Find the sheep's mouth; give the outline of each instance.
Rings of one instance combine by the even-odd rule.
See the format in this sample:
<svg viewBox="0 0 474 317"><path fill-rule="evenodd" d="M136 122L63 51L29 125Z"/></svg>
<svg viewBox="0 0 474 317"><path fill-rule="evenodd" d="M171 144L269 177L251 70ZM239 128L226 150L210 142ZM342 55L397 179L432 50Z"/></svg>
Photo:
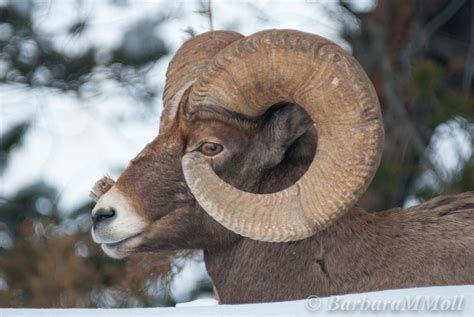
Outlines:
<svg viewBox="0 0 474 317"><path fill-rule="evenodd" d="M102 243L101 246L104 252L110 257L119 259L124 258L132 253L134 249L141 241L142 233L138 233L122 240L112 243Z"/></svg>

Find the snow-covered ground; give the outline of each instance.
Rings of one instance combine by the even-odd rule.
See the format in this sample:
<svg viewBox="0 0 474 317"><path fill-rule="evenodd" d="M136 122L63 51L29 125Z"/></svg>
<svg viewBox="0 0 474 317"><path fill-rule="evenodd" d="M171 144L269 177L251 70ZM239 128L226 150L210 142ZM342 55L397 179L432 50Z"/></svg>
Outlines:
<svg viewBox="0 0 474 317"><path fill-rule="evenodd" d="M305 300L273 303L237 305L217 305L208 301L198 301L179 305L175 308L107 309L0 309L0 316L5 317L10 316L14 317L27 316L43 317L65 316L69 317L116 316L132 316L136 317L153 316L265 316L357 316L378 315L403 317L414 316L446 316L469 317L474 316L474 285L468 286L458 286L436 287L403 289L329 297L323 298L311 297Z"/></svg>

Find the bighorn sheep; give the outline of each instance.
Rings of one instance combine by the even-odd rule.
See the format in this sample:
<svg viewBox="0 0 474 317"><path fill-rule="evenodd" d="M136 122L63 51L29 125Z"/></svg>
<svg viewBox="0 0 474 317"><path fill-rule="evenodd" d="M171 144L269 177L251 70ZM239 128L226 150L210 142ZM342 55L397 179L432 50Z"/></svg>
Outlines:
<svg viewBox="0 0 474 317"><path fill-rule="evenodd" d="M414 208L389 210L377 213L368 213L355 205L368 186L379 163L383 139L383 126L377 96L368 78L354 58L332 42L315 35L289 30L267 30L245 37L237 33L224 31L209 32L190 39L179 49L168 68L159 136L145 147L132 161L115 183L107 178L98 182L92 191L98 200L93 212L93 238L109 256L120 258L136 252L202 248L207 269L223 303L243 303L302 299L313 294L321 296L395 288L437 285L474 283L474 192L436 198Z"/></svg>

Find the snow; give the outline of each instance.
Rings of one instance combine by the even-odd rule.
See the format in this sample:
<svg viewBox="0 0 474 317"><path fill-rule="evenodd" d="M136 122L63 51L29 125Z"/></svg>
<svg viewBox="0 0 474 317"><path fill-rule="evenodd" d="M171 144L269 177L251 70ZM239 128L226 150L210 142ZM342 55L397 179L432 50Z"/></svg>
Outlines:
<svg viewBox="0 0 474 317"><path fill-rule="evenodd" d="M175 308L91 309L0 309L0 316L5 317L10 316L14 317L27 316L44 317L65 316L69 317L98 316L135 316L139 317L150 316L316 316L359 316L374 315L410 317L419 316L447 316L470 317L474 316L474 284L464 286L456 286L434 287L403 289L320 298L313 297L309 300L302 300L272 303L236 305L216 305L215 301L202 300L180 305ZM403 303L413 304L412 308L403 310ZM361 303L366 303L364 309ZM383 303L387 303L384 310ZM402 303L397 306L393 303Z"/></svg>

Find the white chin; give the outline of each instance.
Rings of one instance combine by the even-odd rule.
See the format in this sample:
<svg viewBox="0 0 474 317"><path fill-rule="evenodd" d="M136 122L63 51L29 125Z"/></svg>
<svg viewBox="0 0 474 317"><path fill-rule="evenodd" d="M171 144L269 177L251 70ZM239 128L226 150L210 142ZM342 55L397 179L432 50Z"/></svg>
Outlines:
<svg viewBox="0 0 474 317"><path fill-rule="evenodd" d="M115 243L102 243L101 245L102 249L109 257L117 259L122 259L126 257L132 253L134 248L139 245L141 239L141 235L137 235Z"/></svg>

